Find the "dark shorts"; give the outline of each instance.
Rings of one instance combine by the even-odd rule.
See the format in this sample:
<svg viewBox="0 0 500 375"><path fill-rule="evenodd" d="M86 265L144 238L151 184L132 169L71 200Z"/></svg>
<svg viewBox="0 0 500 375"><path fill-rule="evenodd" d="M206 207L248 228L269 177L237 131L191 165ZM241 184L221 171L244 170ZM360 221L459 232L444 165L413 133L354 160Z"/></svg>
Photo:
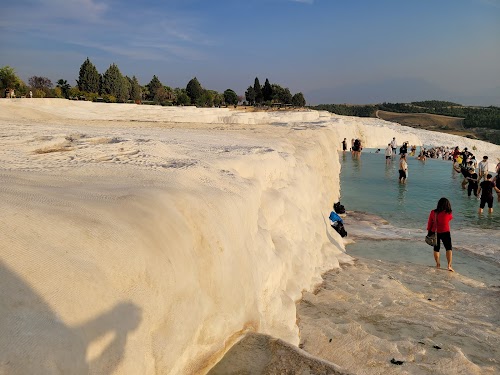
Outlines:
<svg viewBox="0 0 500 375"><path fill-rule="evenodd" d="M440 244L442 240L444 246L447 251L452 249L452 244L450 232L444 232L442 233L438 233L437 235L437 239L438 241L436 246L434 246L434 251L439 252L440 250Z"/></svg>
<svg viewBox="0 0 500 375"><path fill-rule="evenodd" d="M405 180L407 176L405 171L403 170L399 170L399 179L405 178Z"/></svg>
<svg viewBox="0 0 500 375"><path fill-rule="evenodd" d="M393 157L389 156L386 156L386 159L391 159Z"/></svg>
<svg viewBox="0 0 500 375"><path fill-rule="evenodd" d="M480 204L480 208L483 209L487 203L489 209L493 207L493 196L490 197L481 197Z"/></svg>
<svg viewBox="0 0 500 375"><path fill-rule="evenodd" d="M393 147L392 150L395 155L396 153L396 148Z"/></svg>

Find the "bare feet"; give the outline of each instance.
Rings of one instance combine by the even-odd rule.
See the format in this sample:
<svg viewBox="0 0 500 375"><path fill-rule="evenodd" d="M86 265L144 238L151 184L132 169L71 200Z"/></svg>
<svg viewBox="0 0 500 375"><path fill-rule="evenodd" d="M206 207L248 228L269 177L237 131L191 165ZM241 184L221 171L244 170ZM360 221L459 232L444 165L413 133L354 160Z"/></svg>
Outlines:
<svg viewBox="0 0 500 375"><path fill-rule="evenodd" d="M437 263L436 266L437 269L440 269L440 263Z"/></svg>
<svg viewBox="0 0 500 375"><path fill-rule="evenodd" d="M452 267L448 267L448 271L453 272L455 272Z"/></svg>

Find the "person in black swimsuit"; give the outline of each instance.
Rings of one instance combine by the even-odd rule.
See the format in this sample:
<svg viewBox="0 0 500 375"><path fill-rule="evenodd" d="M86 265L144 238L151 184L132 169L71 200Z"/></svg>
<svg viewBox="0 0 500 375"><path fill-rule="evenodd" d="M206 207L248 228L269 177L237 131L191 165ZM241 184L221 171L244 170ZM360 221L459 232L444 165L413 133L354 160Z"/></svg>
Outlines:
<svg viewBox="0 0 500 375"><path fill-rule="evenodd" d="M498 193L500 192L500 189L497 188L492 181L492 175L487 173L486 180L480 183L478 191L478 196L481 192L479 214L482 214L484 208L487 203L488 207L488 212L491 214L493 211L493 189Z"/></svg>

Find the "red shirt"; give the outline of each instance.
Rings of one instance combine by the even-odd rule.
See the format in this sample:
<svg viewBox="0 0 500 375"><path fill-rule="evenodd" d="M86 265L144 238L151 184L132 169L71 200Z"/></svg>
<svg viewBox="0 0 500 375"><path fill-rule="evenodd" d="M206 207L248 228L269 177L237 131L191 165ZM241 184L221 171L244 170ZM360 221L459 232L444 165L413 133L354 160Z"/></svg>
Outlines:
<svg viewBox="0 0 500 375"><path fill-rule="evenodd" d="M437 233L439 233L450 232L450 228L449 223L453 218L452 214L451 213L447 213L444 211L438 213L437 218ZM436 211L432 210L429 215L427 226L427 230L435 232L436 226L434 221L435 217L435 212Z"/></svg>

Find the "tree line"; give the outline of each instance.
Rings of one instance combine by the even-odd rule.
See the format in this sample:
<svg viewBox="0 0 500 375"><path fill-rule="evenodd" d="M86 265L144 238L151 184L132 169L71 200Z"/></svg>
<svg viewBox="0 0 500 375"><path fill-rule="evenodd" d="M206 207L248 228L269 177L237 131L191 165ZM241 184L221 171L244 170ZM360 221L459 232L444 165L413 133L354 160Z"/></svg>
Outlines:
<svg viewBox="0 0 500 375"><path fill-rule="evenodd" d="M256 77L253 85L248 88L244 97L238 96L234 90L228 89L222 93L204 88L195 76L187 84L185 88L173 88L162 83L155 74L148 84L141 86L136 76L123 75L117 65L113 63L102 75L88 57L80 67L76 86L72 87L65 79L58 79L55 88L49 78L36 76L30 77L27 85L17 76L13 68L6 66L0 69L0 90L15 89L17 96L27 96L31 90L33 97L54 97L109 102L129 102L166 105L195 105L201 107L209 107L225 105L236 105L241 102L250 105L271 105L276 102L284 105L305 106L306 102L302 93L291 95L289 88L283 88L277 84L271 84L267 78L263 87L260 83Z"/></svg>
<svg viewBox="0 0 500 375"><path fill-rule="evenodd" d="M465 106L456 103L445 101L430 100L426 101L419 101L408 103L384 103L373 105L356 105L334 104L326 104L310 107L311 109L324 110L341 115L364 117L375 117L376 111L380 110L399 113L425 113L464 118L463 125L467 128L484 128L500 130L500 107L491 106L487 107L481 107Z"/></svg>

